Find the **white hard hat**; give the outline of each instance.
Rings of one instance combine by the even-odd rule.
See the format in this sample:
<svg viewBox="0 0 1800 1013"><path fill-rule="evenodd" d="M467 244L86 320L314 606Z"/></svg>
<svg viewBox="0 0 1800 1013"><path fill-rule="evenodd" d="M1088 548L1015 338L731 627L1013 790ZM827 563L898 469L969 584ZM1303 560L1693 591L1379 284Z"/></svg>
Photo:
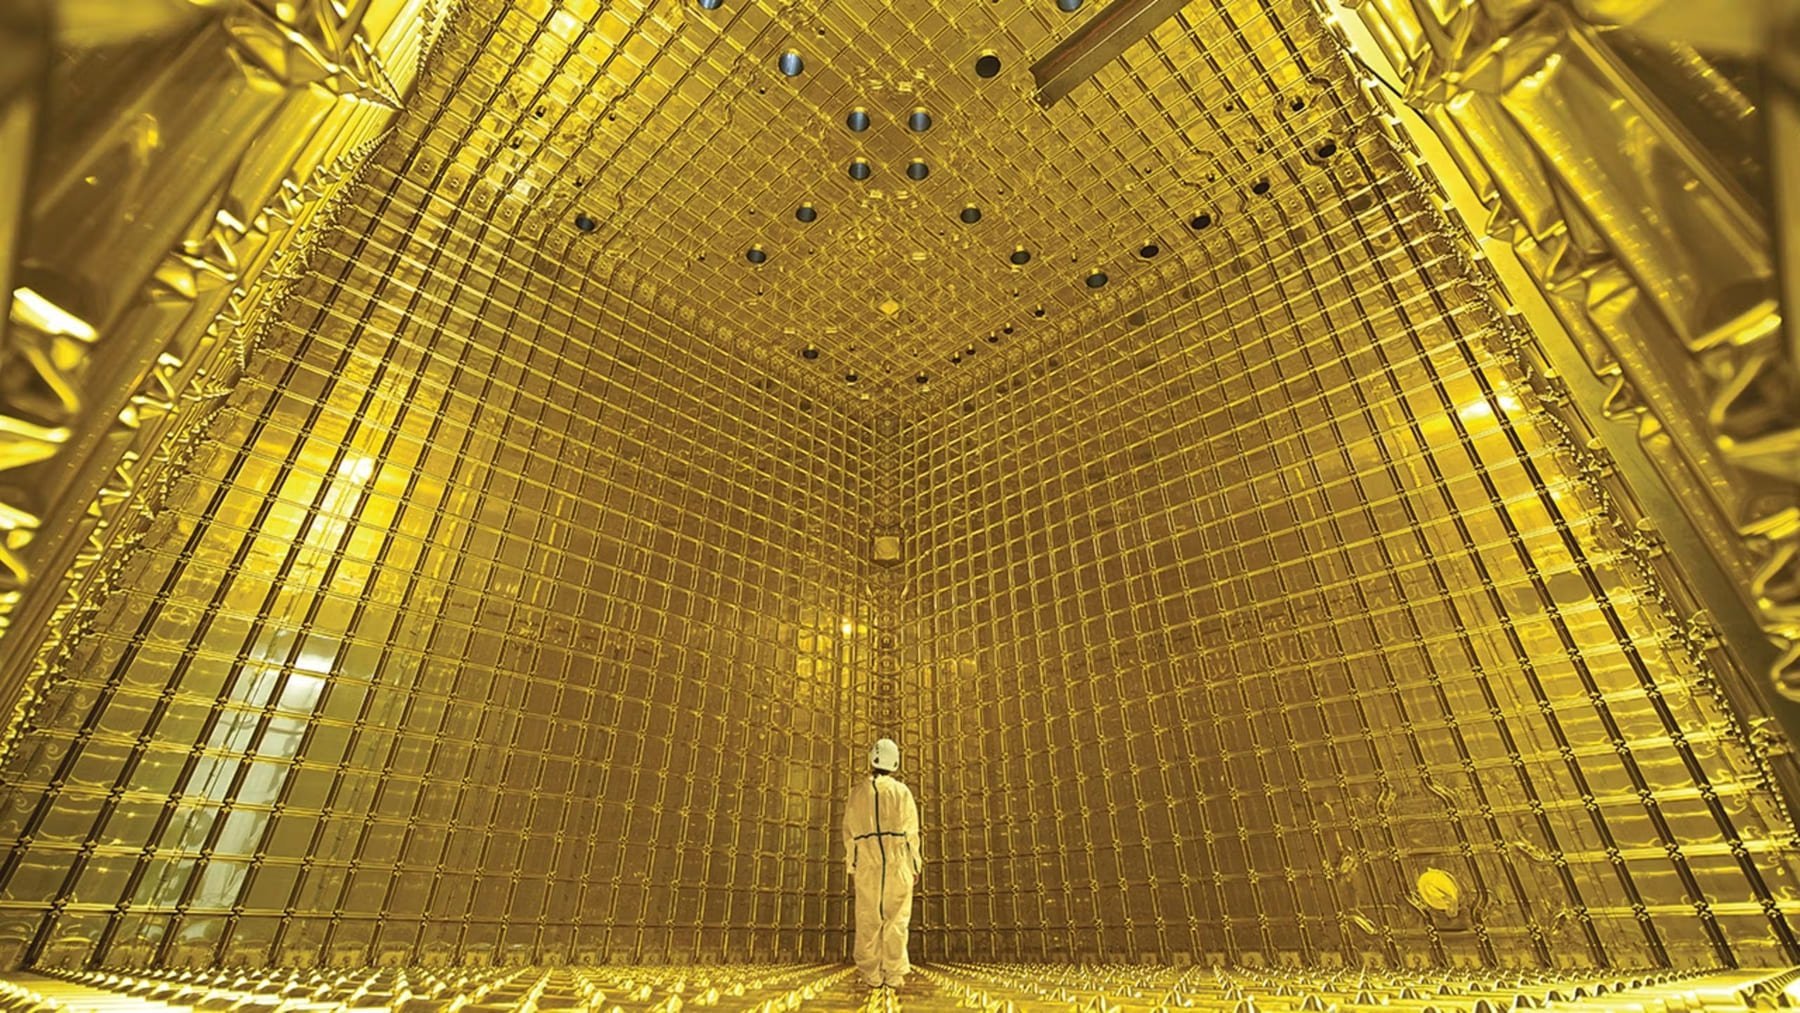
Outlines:
<svg viewBox="0 0 1800 1013"><path fill-rule="evenodd" d="M897 743L890 739L882 738L875 742L870 752L870 765L872 769L891 773L898 770L900 763L900 751Z"/></svg>

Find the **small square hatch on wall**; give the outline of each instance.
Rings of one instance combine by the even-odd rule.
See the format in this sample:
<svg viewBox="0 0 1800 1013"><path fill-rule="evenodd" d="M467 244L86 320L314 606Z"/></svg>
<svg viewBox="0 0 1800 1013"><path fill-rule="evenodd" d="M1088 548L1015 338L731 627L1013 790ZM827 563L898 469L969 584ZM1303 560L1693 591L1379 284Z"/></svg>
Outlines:
<svg viewBox="0 0 1800 1013"><path fill-rule="evenodd" d="M878 534L873 537L872 550L873 560L878 563L889 564L895 564L901 561L901 540L898 534Z"/></svg>

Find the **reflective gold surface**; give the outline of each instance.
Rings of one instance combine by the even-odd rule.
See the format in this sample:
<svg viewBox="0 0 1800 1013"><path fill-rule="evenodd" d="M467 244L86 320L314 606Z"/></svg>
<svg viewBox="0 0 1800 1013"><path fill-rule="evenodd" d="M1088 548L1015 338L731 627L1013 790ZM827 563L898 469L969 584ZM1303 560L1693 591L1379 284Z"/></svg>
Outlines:
<svg viewBox="0 0 1800 1013"><path fill-rule="evenodd" d="M50 20L0 19L0 46L35 55L38 72L0 78L0 141L41 120L27 147L0 144L0 224L13 307L0 354L0 704L13 712L0 760L0 962L61 976L15 975L0 1000L83 1008L117 992L178 1007L605 1009L945 1008L1496 1009L1549 1001L1638 1010L1772 1005L1792 974L1699 972L1800 962L1792 713L1767 691L1786 665L1796 533L1778 260L1781 133L1761 119L1760 48L1722 17L1703 57L1657 3L1196 1L1045 106L1028 68L1106 9L1044 0L793 3L752 0L63 1ZM912 950L927 966L911 994L863 996L844 974L850 911L831 828L870 739L899 738L926 832Z"/></svg>
<svg viewBox="0 0 1800 1013"><path fill-rule="evenodd" d="M905 988L869 991L855 983L851 969L827 966L668 966L489 969L386 969L256 972L183 972L105 971L14 975L0 980L0 1006L47 1011L216 1009L472 1011L507 1013L538 1011L674 1011L696 1008L773 1013L783 1010L944 1011L972 1009L1004 1013L1162 1013L1186 1008L1233 1013L1276 1011L1436 1010L1451 1013L1547 1007L1587 1011L1663 1009L1734 1013L1791 1005L1800 970L1695 972L1617 970L1600 976L1477 973L1395 974L1368 971L1300 972L1254 968L1178 968L1138 965L952 964L920 969Z"/></svg>
<svg viewBox="0 0 1800 1013"><path fill-rule="evenodd" d="M1014 958L1183 953L1201 961L1367 959L1385 963L1701 964L1717 960L1778 961L1791 945L1795 853L1787 813L1768 793L1765 771L1664 613L1643 559L1612 525L1604 492L1517 379L1492 308L1462 277L1433 209L1390 153L1357 151L1363 183L1309 194L1228 229L1216 258L1196 258L1102 303L1110 318L1086 337L911 429L908 478L919 520L921 623L914 638L924 735L940 749L920 797L942 799L937 914L947 952ZM1447 874L1463 896L1430 900L1433 869ZM1377 205L1355 199L1368 186L1387 196Z"/></svg>
<svg viewBox="0 0 1800 1013"><path fill-rule="evenodd" d="M1379 60L1398 69L1404 101L1419 111L1448 150L1444 172L1464 175L1483 205L1477 228L1512 245L1579 349L1583 365L1608 382L1605 400L1584 406L1595 418L1633 421L1663 489L1639 481L1639 497L1673 495L1698 528L1702 542L1688 551L1712 556L1729 568L1767 643L1733 643L1739 662L1792 698L1800 689L1800 332L1780 302L1793 299L1792 39L1800 23L1800 5L1787 0L1641 0L1588 4L1522 0L1438 3L1425 0L1335 0L1365 24ZM1789 249L1786 283L1777 257Z"/></svg>
<svg viewBox="0 0 1800 1013"><path fill-rule="evenodd" d="M44 127L37 143L17 250L4 246L14 290L0 360L6 398L0 406L0 707L9 712L47 673L38 644L92 594L105 546L156 500L155 479L179 438L235 383L245 350L316 227L401 101L437 23L434 2L411 0L212 3L186 0L53 0L54 45L42 86Z"/></svg>

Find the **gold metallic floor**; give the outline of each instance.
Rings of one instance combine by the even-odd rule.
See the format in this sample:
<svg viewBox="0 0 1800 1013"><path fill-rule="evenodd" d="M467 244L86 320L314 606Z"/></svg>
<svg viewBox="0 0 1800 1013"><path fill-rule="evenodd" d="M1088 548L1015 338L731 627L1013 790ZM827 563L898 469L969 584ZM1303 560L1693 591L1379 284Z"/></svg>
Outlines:
<svg viewBox="0 0 1800 1013"><path fill-rule="evenodd" d="M920 967L904 989L867 991L847 966L772 965L473 969L414 969L14 973L0 982L0 1011L190 1010L445 1013L544 1013L570 1011L673 1013L690 1007L727 1011L850 1010L1090 1011L1126 1013L1189 1008L1244 1013L1493 1013L1530 1009L1629 1011L1633 1013L1720 1013L1781 1008L1800 1003L1800 970L1594 972L1584 975L1478 972L1407 973L1113 966L951 964Z"/></svg>

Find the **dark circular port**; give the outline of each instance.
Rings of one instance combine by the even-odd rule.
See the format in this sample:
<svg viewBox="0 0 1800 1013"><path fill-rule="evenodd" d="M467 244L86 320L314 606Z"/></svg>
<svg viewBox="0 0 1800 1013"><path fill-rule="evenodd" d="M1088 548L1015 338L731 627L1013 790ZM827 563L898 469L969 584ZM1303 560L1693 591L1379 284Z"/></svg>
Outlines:
<svg viewBox="0 0 1800 1013"><path fill-rule="evenodd" d="M817 209L809 203L799 205L795 212L795 216L800 222L809 223L815 221L818 216Z"/></svg>
<svg viewBox="0 0 1800 1013"><path fill-rule="evenodd" d="M1266 179L1261 179L1252 184L1251 188L1252 192L1258 195L1265 195L1270 192L1271 186L1270 181Z"/></svg>
<svg viewBox="0 0 1800 1013"><path fill-rule="evenodd" d="M798 77L804 70L804 62L799 52L795 50L789 50L782 53L778 60L778 69L785 77Z"/></svg>
<svg viewBox="0 0 1800 1013"><path fill-rule="evenodd" d="M802 350L801 354L803 358L810 360L815 360L819 358L820 352L817 347L809 345Z"/></svg>
<svg viewBox="0 0 1800 1013"><path fill-rule="evenodd" d="M1056 0L1056 4L1059 9L1066 13L1073 13L1079 10L1083 4L1083 0Z"/></svg>
<svg viewBox="0 0 1800 1013"><path fill-rule="evenodd" d="M858 381L859 375L854 372L849 372L844 375L844 379L848 382L854 383Z"/></svg>
<svg viewBox="0 0 1800 1013"><path fill-rule="evenodd" d="M978 57L974 65L976 74L982 78L992 78L998 74L1002 66L1000 58L996 54L989 52Z"/></svg>
<svg viewBox="0 0 1800 1013"><path fill-rule="evenodd" d="M906 171L907 177L915 181L921 181L928 177L930 169L926 161L915 159L908 164Z"/></svg>
<svg viewBox="0 0 1800 1013"><path fill-rule="evenodd" d="M1092 289L1097 289L1105 286L1109 280L1108 276L1103 272L1095 271L1085 278L1085 284Z"/></svg>
<svg viewBox="0 0 1800 1013"><path fill-rule="evenodd" d="M846 125L852 132L862 132L868 130L871 124L871 119L866 110L859 107L851 110L846 118Z"/></svg>
<svg viewBox="0 0 1800 1013"><path fill-rule="evenodd" d="M920 384L924 384L929 382L929 375L924 373L916 374L915 381Z"/></svg>
<svg viewBox="0 0 1800 1013"><path fill-rule="evenodd" d="M1044 306L1039 305L1034 309L1033 314L1036 318L1041 318L1045 317L1047 312Z"/></svg>
<svg viewBox="0 0 1800 1013"><path fill-rule="evenodd" d="M967 205L959 214L959 219L966 224L973 224L979 222L983 214L980 209L974 205Z"/></svg>
<svg viewBox="0 0 1800 1013"><path fill-rule="evenodd" d="M577 214L574 218L573 223L578 230L584 233L593 233L597 228L597 221L586 214Z"/></svg>
<svg viewBox="0 0 1800 1013"><path fill-rule="evenodd" d="M1022 248L1019 248L1014 250L1009 257L1010 262L1015 265L1023 265L1029 262L1032 256L1030 252Z"/></svg>
<svg viewBox="0 0 1800 1013"><path fill-rule="evenodd" d="M1148 260L1157 257L1160 253L1160 247L1156 244L1150 243L1142 246L1138 251L1138 256L1142 259Z"/></svg>
<svg viewBox="0 0 1800 1013"><path fill-rule="evenodd" d="M923 108L915 108L909 115L907 123L910 130L917 133L923 133L931 128L933 121L928 111Z"/></svg>
<svg viewBox="0 0 1800 1013"><path fill-rule="evenodd" d="M1329 158L1336 154L1337 148L1335 141L1327 139L1316 146L1315 151L1316 155L1321 158Z"/></svg>
<svg viewBox="0 0 1800 1013"><path fill-rule="evenodd" d="M704 10L718 10L722 5L724 0L698 0L699 6Z"/></svg>
<svg viewBox="0 0 1800 1013"><path fill-rule="evenodd" d="M746 251L746 257L752 264L763 264L768 258L767 253L758 246L753 246Z"/></svg>
<svg viewBox="0 0 1800 1013"><path fill-rule="evenodd" d="M1302 111L1306 106L1306 99L1299 97L1295 97L1289 103L1289 108L1293 111Z"/></svg>
<svg viewBox="0 0 1800 1013"><path fill-rule="evenodd" d="M1194 216L1189 222L1190 228L1197 231L1205 229L1211 226L1213 222L1212 216L1206 213L1202 213Z"/></svg>
<svg viewBox="0 0 1800 1013"><path fill-rule="evenodd" d="M856 159L851 162L848 170L850 177L855 180L861 181L869 179L872 174L872 169L869 163L863 159Z"/></svg>
<svg viewBox="0 0 1800 1013"><path fill-rule="evenodd" d="M996 332L990 332L986 337L986 341L991 344L997 344L1000 340L1000 335Z"/></svg>

